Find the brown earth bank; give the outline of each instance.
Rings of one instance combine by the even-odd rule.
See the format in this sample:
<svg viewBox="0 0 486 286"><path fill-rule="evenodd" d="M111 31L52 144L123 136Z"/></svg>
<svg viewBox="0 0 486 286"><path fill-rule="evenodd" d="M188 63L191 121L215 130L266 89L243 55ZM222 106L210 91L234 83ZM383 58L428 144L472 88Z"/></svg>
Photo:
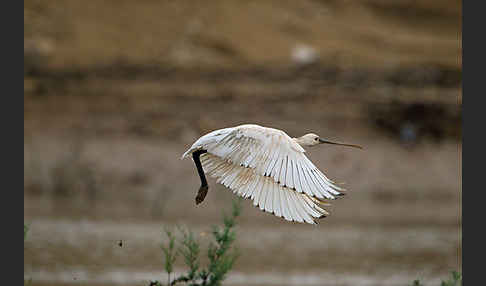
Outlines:
<svg viewBox="0 0 486 286"><path fill-rule="evenodd" d="M317 62L333 63L343 68L368 67L387 67L423 65L440 65L457 69L461 67L462 1L454 0L385 1L379 0L337 1L241 1L237 0L200 2L194 1L124 1L82 2L71 0L54 3L36 0L24 1L24 31L26 56L41 66L58 67L87 67L119 61L138 64L142 63L169 64L191 67L206 66L233 68L249 64L266 65L292 63L292 52L300 45L307 45L317 52Z"/></svg>

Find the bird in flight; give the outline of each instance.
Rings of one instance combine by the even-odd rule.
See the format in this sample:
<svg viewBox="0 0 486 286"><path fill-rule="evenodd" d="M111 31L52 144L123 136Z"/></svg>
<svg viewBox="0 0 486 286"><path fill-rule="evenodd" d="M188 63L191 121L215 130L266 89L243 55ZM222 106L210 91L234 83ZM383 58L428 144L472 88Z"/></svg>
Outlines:
<svg viewBox="0 0 486 286"><path fill-rule="evenodd" d="M357 145L334 142L320 138L317 134L310 133L298 138L292 138L282 131L253 124L247 124L234 127L215 130L201 137L182 155L182 159L192 156L201 181L201 185L195 200L199 205L205 198L209 188L205 174L217 178L217 182L229 188L236 194L241 197L253 200L253 205L258 207L263 211L271 213L286 220L316 224L318 219L325 217L329 214L322 206L329 205L326 200L333 200L342 195L344 190L329 179L306 157L304 147L309 147L321 144L330 144L361 148Z"/></svg>

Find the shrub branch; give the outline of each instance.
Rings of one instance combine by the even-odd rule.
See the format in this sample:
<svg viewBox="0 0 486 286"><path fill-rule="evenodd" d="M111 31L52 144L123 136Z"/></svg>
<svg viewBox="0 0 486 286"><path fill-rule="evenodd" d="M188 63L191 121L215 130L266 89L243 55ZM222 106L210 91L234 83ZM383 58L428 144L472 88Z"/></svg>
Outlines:
<svg viewBox="0 0 486 286"><path fill-rule="evenodd" d="M168 244L161 246L164 256L164 268L168 275L167 285L175 285L179 283L185 283L192 286L218 286L225 279L225 275L231 270L238 256L238 251L234 249L233 244L236 238L236 233L234 229L236 225L236 219L241 213L241 199L234 199L232 207L232 211L230 215L223 215L223 227L213 226L212 235L214 240L209 243L207 254L209 262L206 268L200 269L199 255L200 253L200 245L191 231L183 228L179 228L182 237L179 241L179 246L176 251L175 244L176 238L170 230L166 229L165 232L168 238ZM171 281L171 274L178 254L183 257L185 263L188 267L187 273L180 275ZM152 281L149 285L156 286L163 285L158 281Z"/></svg>

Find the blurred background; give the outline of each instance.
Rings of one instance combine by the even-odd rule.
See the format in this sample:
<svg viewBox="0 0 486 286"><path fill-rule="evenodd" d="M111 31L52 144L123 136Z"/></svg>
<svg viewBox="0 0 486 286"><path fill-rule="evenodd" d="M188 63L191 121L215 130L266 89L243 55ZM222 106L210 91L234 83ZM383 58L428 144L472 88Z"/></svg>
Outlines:
<svg viewBox="0 0 486 286"><path fill-rule="evenodd" d="M222 212L230 210L233 194L210 178L208 198L198 207L193 203L200 182L191 160L180 161L181 154L200 136L215 129L246 123L254 123L284 130L294 138L313 131L325 138L363 145L364 151L329 145L308 150L308 157L334 181L347 183L348 195L327 208L332 214L315 226L287 222L255 208L245 199L236 243L242 254L224 284L229 285L408 285L417 278L427 285L437 285L453 270L462 271L461 250L461 219L462 3L457 0L412 0L194 1L174 0L46 1L25 0L24 5L24 222L31 227L24 245L24 275L34 285L148 285L150 279L164 280L161 246L163 226L184 225L194 230L203 244L212 224L219 224Z"/></svg>

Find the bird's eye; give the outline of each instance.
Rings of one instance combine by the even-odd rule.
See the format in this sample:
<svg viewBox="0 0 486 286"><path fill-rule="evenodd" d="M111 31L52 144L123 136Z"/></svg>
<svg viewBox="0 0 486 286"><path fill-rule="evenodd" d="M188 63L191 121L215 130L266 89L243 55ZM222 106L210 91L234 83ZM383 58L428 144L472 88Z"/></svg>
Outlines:
<svg viewBox="0 0 486 286"><path fill-rule="evenodd" d="M318 141L318 138L316 136L315 141Z"/></svg>

